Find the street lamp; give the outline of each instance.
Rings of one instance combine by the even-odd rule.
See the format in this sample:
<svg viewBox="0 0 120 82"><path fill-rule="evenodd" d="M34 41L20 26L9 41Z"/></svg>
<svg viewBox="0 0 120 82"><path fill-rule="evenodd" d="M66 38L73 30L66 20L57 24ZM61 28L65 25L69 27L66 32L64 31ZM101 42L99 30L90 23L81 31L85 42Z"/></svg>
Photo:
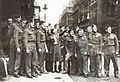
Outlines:
<svg viewBox="0 0 120 82"><path fill-rule="evenodd" d="M44 16L44 20L46 23L46 11L48 8L47 9L47 4L44 4L43 10L44 8L45 11Z"/></svg>

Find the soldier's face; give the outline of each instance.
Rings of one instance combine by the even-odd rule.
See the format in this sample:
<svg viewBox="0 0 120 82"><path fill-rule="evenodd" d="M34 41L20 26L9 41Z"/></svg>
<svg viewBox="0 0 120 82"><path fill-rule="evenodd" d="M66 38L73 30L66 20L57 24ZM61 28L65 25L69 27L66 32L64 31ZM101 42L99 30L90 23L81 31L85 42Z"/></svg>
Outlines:
<svg viewBox="0 0 120 82"><path fill-rule="evenodd" d="M25 27L27 21L23 21L22 24L23 27Z"/></svg>
<svg viewBox="0 0 120 82"><path fill-rule="evenodd" d="M34 25L32 21L30 24L31 27L34 27Z"/></svg>
<svg viewBox="0 0 120 82"><path fill-rule="evenodd" d="M92 33L92 27L89 26L87 29L88 32L91 33Z"/></svg>
<svg viewBox="0 0 120 82"><path fill-rule="evenodd" d="M54 33L57 34L57 29L54 29Z"/></svg>
<svg viewBox="0 0 120 82"><path fill-rule="evenodd" d="M9 24L13 23L13 21L12 20L8 20Z"/></svg>
<svg viewBox="0 0 120 82"><path fill-rule="evenodd" d="M70 33L70 35L74 35L74 31L72 30Z"/></svg>
<svg viewBox="0 0 120 82"><path fill-rule="evenodd" d="M59 29L59 25L57 23L56 28L57 29Z"/></svg>
<svg viewBox="0 0 120 82"><path fill-rule="evenodd" d="M78 33L79 36L83 36L84 32L84 30L79 30Z"/></svg>
<svg viewBox="0 0 120 82"><path fill-rule="evenodd" d="M36 27L39 28L40 28L39 25L39 23L36 23Z"/></svg>
<svg viewBox="0 0 120 82"><path fill-rule="evenodd" d="M64 34L64 37L68 36L68 33L66 31Z"/></svg>
<svg viewBox="0 0 120 82"><path fill-rule="evenodd" d="M16 21L21 22L21 17L20 17L16 19L18 20Z"/></svg>
<svg viewBox="0 0 120 82"><path fill-rule="evenodd" d="M111 33L112 30L110 26L109 26L106 31L109 33Z"/></svg>

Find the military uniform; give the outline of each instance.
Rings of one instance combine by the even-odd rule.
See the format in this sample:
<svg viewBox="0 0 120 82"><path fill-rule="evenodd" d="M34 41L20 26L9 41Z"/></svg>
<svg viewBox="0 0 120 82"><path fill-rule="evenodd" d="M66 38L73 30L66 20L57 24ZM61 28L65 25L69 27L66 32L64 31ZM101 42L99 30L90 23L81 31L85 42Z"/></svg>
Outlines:
<svg viewBox="0 0 120 82"><path fill-rule="evenodd" d="M25 32L24 36L25 40L24 38L25 48L25 50L29 49L30 51L28 54L26 51L25 55L26 53L25 58L25 67L27 75L30 75L31 77L31 75L35 77L37 75L36 71L37 72L38 58L38 56L36 48L36 30L33 30L35 29L29 26L28 27L27 29L26 27L24 34Z"/></svg>
<svg viewBox="0 0 120 82"><path fill-rule="evenodd" d="M104 37L104 65L105 73L108 77L109 76L109 72L110 58L112 60L114 68L114 74L118 74L118 68L117 61L115 57L116 52L119 52L119 45L117 37L115 34L111 33L112 34L105 34Z"/></svg>
<svg viewBox="0 0 120 82"><path fill-rule="evenodd" d="M23 51L23 44L24 46L23 41L23 31L24 31L21 25L22 24L17 22L15 23L14 24L15 29L14 32L14 36L13 34L15 45L15 60L14 73L15 77L17 75L18 75L19 69L20 69L20 65L22 61L21 61L24 49ZM20 48L20 54L18 51L17 53L17 48ZM23 59L23 61L24 61L24 60ZM18 77L18 76L17 76L17 77Z"/></svg>
<svg viewBox="0 0 120 82"><path fill-rule="evenodd" d="M101 62L101 53L99 52L102 52L102 47L103 43L102 36L100 33L94 33L92 34L91 47L92 45L91 50L90 61L90 65L91 69L90 67L93 77L94 76L98 75L98 78L101 74L101 65L102 67Z"/></svg>
<svg viewBox="0 0 120 82"><path fill-rule="evenodd" d="M88 60L87 56L88 48L88 40L86 36L84 35L82 36L78 36L76 42L76 46L77 58L78 68L77 66L78 70L78 73L79 75L84 73L84 75L87 75L88 73Z"/></svg>
<svg viewBox="0 0 120 82"><path fill-rule="evenodd" d="M42 72L44 72L44 63L46 55L46 38L45 31L41 26L41 28L37 30L37 35L36 33L37 37L36 35L37 42L38 56L38 62L39 70ZM38 50L41 49L41 51Z"/></svg>
<svg viewBox="0 0 120 82"><path fill-rule="evenodd" d="M66 52L70 54L66 54L65 57L65 71L69 72L68 71L68 62L69 64L68 59L69 61L71 57L71 68L70 72L71 74L75 74L76 69L75 68L76 63L75 58L75 42L74 37L70 36L68 36L67 38L66 36L65 49L66 47Z"/></svg>
<svg viewBox="0 0 120 82"><path fill-rule="evenodd" d="M9 56L8 69L9 74L13 74L14 70L15 54L15 49L17 48L15 48L14 35L15 26L13 22L12 24L10 24L7 34L7 36L5 44L5 46L9 49L8 58Z"/></svg>

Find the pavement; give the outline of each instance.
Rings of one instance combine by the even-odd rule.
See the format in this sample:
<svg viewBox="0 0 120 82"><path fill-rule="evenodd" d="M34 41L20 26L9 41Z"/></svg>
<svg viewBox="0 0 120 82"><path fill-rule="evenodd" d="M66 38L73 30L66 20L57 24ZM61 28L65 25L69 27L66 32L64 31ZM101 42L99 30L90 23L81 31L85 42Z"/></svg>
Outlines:
<svg viewBox="0 0 120 82"><path fill-rule="evenodd" d="M110 62L110 77L105 78L107 77L105 77L100 78L94 77L90 77L90 76L87 78L80 76L74 76L72 75L70 76L67 74L56 73L42 74L43 75L36 78L31 79L23 76L19 77L21 78L12 77L14 76L9 76L8 75L7 80L3 81L0 81L1 82L120 82L120 72L119 70L119 78L115 78L114 75L113 71L114 71L112 62ZM103 64L104 60L102 57L102 75L104 76L104 69ZM117 58L118 65L120 71L120 69L120 58Z"/></svg>
<svg viewBox="0 0 120 82"><path fill-rule="evenodd" d="M117 58L117 59L119 70L119 78L115 78L114 75L114 70L112 62L110 62L110 76L108 77L104 77L105 75L104 73L104 69L103 65L105 64L103 64L104 60L102 57L102 75L103 77L101 78L94 77L90 77L86 78L81 76L75 76L71 75L70 77L72 78L74 82L120 82L120 57Z"/></svg>
<svg viewBox="0 0 120 82"><path fill-rule="evenodd" d="M68 74L54 73L51 73L47 74L42 74L42 76L39 76L35 78L32 78L32 79L22 76L19 78L18 78L12 76L8 76L6 81L0 81L1 82L74 82L73 79L70 78Z"/></svg>

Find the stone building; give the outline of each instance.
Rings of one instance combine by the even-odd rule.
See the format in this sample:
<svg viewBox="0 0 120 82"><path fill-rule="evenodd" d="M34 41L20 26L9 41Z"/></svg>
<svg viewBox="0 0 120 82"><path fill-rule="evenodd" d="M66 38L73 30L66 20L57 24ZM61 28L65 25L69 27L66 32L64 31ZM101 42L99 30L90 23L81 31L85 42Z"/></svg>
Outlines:
<svg viewBox="0 0 120 82"><path fill-rule="evenodd" d="M110 24L112 27L114 33L118 35L118 36L120 40L120 31L119 33L120 29L120 22L119 24L120 20L120 1L118 0L73 0L74 4L73 2L74 6L73 7L73 12L72 16L74 21L74 24L77 24L78 22L77 20L79 19L79 25L78 23L79 27L80 27L85 29L87 26L93 24L93 23L97 25L98 27L98 31L102 33L104 33L104 27L106 24Z"/></svg>
<svg viewBox="0 0 120 82"><path fill-rule="evenodd" d="M72 7L71 6L67 6L63 11L62 15L59 21L60 27L64 25L64 26L68 26L71 27L72 25L73 20L72 15Z"/></svg>

